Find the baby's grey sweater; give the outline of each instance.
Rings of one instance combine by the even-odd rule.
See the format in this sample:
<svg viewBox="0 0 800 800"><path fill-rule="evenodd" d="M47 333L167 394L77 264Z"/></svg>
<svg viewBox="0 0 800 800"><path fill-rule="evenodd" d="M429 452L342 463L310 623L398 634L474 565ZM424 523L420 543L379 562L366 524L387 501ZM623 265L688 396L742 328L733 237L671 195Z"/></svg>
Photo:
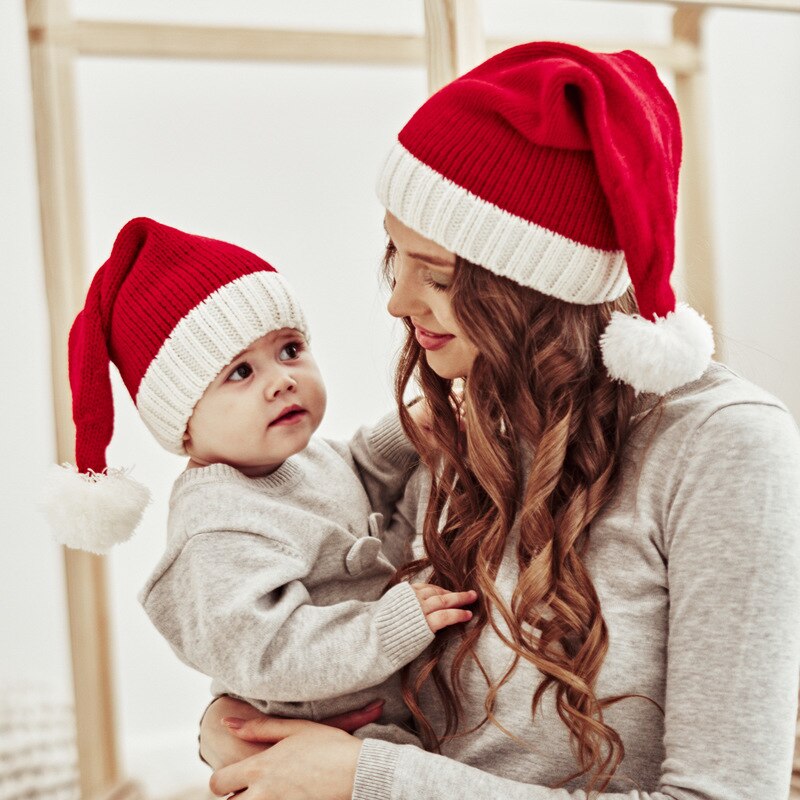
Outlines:
<svg viewBox="0 0 800 800"><path fill-rule="evenodd" d="M317 439L266 477L250 478L224 463L185 471L176 482L171 497L166 551L139 596L150 619L184 662L215 679L212 691L241 697L267 714L318 719L362 707L378 697L386 698L383 722L392 723L392 740L412 740L394 727L409 717L400 700L397 670L418 655L434 639L413 589L406 581L382 593L395 568L389 559L406 561L414 529L403 527L401 517L383 533L382 517L389 514L417 460L394 414L370 431L362 430L348 446ZM381 548L382 536L388 536L387 548Z"/></svg>
<svg viewBox="0 0 800 800"><path fill-rule="evenodd" d="M607 708L605 718L622 736L626 756L610 786L597 800L786 800L791 768L800 663L800 436L787 410L769 395L715 364L696 382L672 394L635 432L626 450L620 490L592 525L586 559L609 631L610 645L596 688L599 697L641 693L659 704L632 697ZM443 756L368 738L362 747L353 800L584 800L581 779L550 789L576 770L565 726L556 714L552 691L548 691L534 718L529 707L541 675L523 662L497 695L497 722L522 741L516 741L490 723L443 744ZM468 712L461 729L468 730L483 718L486 684L472 662L464 662L462 701ZM496 680L508 668L512 654L488 625L476 646L482 662ZM512 541L495 583L508 602L519 573ZM439 731L444 717L434 695L426 694L421 704ZM420 530L427 484L421 471L416 478Z"/></svg>

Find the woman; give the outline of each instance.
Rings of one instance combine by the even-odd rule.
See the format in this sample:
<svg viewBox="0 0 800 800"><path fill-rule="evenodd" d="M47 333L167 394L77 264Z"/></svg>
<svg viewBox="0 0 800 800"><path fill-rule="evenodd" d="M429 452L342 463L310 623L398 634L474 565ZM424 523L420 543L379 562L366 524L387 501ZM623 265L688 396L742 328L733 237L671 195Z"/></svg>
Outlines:
<svg viewBox="0 0 800 800"><path fill-rule="evenodd" d="M406 674L406 696L425 749L353 737L332 727L301 721L254 719L228 698L213 704L202 729L207 752L253 756L216 771L210 786L219 795L248 787L244 798L439 799L463 795L481 798L785 798L788 792L800 658L800 443L796 425L780 402L711 361L712 336L701 316L676 302L670 286L681 142L677 109L650 63L630 52L602 56L563 44L533 43L497 55L430 98L403 129L379 181L389 239L387 262L393 281L389 312L404 319L410 332L398 369L398 401L412 376L417 376L432 413L432 446L404 413L406 429L428 466L414 477L425 558L408 568L445 587L470 586L482 600L468 629L439 640ZM337 721L349 730L371 716ZM224 715L239 744L219 725ZM463 378L463 396L452 389Z"/></svg>

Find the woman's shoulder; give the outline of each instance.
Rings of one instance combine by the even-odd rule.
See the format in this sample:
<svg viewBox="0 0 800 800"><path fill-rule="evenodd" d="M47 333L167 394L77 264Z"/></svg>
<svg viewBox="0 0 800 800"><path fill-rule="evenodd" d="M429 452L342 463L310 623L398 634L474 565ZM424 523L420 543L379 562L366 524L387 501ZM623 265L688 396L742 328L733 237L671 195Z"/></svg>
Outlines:
<svg viewBox="0 0 800 800"><path fill-rule="evenodd" d="M800 430L783 402L721 364L713 362L699 379L667 395L663 399L642 397L635 422L626 450L625 462L639 475L646 475L651 485L668 494L699 464L710 474L718 476L722 470L731 478L745 477L757 469L771 470L777 480L780 476L772 465L779 463L784 480L800 481Z"/></svg>
<svg viewBox="0 0 800 800"><path fill-rule="evenodd" d="M723 364L712 362L700 378L670 393L660 400L652 396L641 396L636 412L637 421L644 423L641 427L648 429L658 437L676 435L682 438L698 432L705 427L737 428L744 422L751 426L754 421L762 421L767 428L776 425L796 426L785 404L773 395L738 374Z"/></svg>

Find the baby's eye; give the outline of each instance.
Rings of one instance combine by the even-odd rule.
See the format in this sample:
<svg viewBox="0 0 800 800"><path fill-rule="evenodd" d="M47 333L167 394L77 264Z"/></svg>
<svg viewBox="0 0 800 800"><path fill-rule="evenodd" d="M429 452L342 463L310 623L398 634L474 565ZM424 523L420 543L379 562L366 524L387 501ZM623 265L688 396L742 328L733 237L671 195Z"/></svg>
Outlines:
<svg viewBox="0 0 800 800"><path fill-rule="evenodd" d="M280 361L287 361L296 359L303 350L303 344L300 342L291 342L284 345L280 352L279 357Z"/></svg>
<svg viewBox="0 0 800 800"><path fill-rule="evenodd" d="M244 380L250 376L253 372L253 370L250 364L246 362L242 362L235 367L226 380L233 382L239 382Z"/></svg>

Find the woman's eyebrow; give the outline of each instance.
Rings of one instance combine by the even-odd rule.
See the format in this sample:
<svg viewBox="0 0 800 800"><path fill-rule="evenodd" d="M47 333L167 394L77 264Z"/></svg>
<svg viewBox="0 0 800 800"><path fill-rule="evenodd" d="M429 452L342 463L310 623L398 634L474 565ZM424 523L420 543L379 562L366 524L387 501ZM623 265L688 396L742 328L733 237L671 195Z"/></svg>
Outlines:
<svg viewBox="0 0 800 800"><path fill-rule="evenodd" d="M438 257L422 253L410 252L409 257L416 260L420 260L433 265L455 269L455 264L452 260L441 257Z"/></svg>

